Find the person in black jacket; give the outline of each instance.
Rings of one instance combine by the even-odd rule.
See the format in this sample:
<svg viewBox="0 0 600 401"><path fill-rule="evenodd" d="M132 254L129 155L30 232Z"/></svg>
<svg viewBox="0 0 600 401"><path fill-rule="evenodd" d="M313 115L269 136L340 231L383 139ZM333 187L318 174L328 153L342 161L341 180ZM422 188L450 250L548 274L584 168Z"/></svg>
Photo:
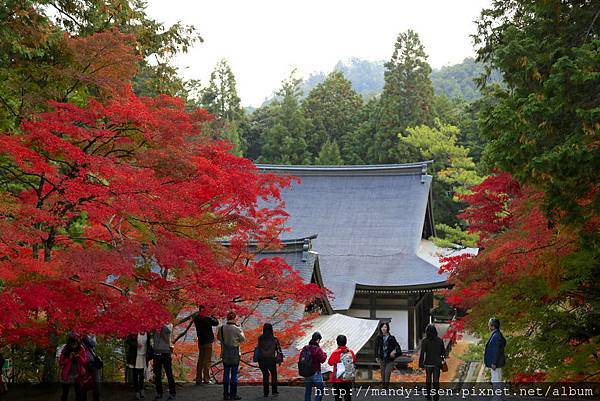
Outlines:
<svg viewBox="0 0 600 401"><path fill-rule="evenodd" d="M196 376L196 384L208 384L210 380L210 366L212 358L212 347L215 339L212 327L218 326L219 322L214 317L208 316L204 313L204 308L201 304L198 308L199 309L193 320L196 330L198 342L198 348L199 352L198 356Z"/></svg>
<svg viewBox="0 0 600 401"><path fill-rule="evenodd" d="M379 334L375 341L375 357L380 366L381 372L382 387L388 389L392 370L393 370L396 358L402 355L402 350L395 337L390 334L389 324L385 322L380 324L379 329Z"/></svg>
<svg viewBox="0 0 600 401"><path fill-rule="evenodd" d="M426 369L426 378L427 400L431 401L431 395L432 379L436 391L433 398L435 401L439 400L439 383L441 368L446 355L445 354L445 347L441 338L439 338L436 327L432 324L429 324L426 328L426 338L422 339L419 363L419 367Z"/></svg>
<svg viewBox="0 0 600 401"><path fill-rule="evenodd" d="M259 337L257 346L258 348L258 364L263 376L263 384L264 396L268 398L269 392L269 373L271 377L272 395L278 395L277 382L277 355L281 350L279 340L273 335L273 326L269 323L265 323L263 327L263 334Z"/></svg>

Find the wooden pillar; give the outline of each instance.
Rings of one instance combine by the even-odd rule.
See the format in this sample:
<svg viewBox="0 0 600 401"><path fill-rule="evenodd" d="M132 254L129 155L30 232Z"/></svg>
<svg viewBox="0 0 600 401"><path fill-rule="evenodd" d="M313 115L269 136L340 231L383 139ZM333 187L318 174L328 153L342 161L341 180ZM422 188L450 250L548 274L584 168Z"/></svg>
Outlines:
<svg viewBox="0 0 600 401"><path fill-rule="evenodd" d="M408 348L412 350L416 348L415 345L415 310L414 303L410 303L408 307Z"/></svg>
<svg viewBox="0 0 600 401"><path fill-rule="evenodd" d="M372 293L370 293L369 296L369 305L370 317L371 319L375 319L376 317L376 310L377 306L376 301L376 294Z"/></svg>

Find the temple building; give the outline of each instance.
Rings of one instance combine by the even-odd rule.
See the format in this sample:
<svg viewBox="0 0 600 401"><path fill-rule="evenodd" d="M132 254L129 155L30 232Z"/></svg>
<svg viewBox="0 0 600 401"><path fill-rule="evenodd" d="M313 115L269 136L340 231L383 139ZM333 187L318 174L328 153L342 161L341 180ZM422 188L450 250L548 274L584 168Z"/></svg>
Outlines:
<svg viewBox="0 0 600 401"><path fill-rule="evenodd" d="M301 166L257 165L261 171L298 177L302 180L281 192L289 218L286 224L291 230L282 234L281 239L291 245L299 239L304 240L311 258L318 258L318 269L311 269L319 275L311 278L320 282L333 293L324 309L324 314L340 314L349 317L368 319L370 332L361 331L363 345L374 334L372 322L388 321L403 350L415 350L422 338L434 303L433 292L447 287L447 276L438 273L440 255L436 248L428 239L435 234L432 210L431 176L426 172L431 161L407 164L356 166ZM323 317L324 321L355 322L338 316L334 319ZM331 327L340 333L341 327Z"/></svg>

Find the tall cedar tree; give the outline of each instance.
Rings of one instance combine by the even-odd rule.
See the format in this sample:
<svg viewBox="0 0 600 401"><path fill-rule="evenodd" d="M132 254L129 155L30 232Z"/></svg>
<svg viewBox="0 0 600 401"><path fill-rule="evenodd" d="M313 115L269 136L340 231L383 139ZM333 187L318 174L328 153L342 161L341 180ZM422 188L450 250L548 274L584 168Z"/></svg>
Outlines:
<svg viewBox="0 0 600 401"><path fill-rule="evenodd" d="M433 121L432 107L434 94L430 78L431 68L427 62L427 56L416 32L409 30L399 34L395 44L392 57L385 65L385 82L383 92L381 96L377 132L375 138L368 151L370 163L393 163L414 161L415 154L409 146L399 142L398 134L404 134L406 128L425 124L430 125Z"/></svg>
<svg viewBox="0 0 600 401"><path fill-rule="evenodd" d="M263 145L259 162L293 165L309 164L312 160L308 151L305 134L309 123L303 114L299 104L301 93L299 87L301 80L294 77L295 71L289 77L282 82L282 87L277 93L278 99L274 101L270 108L272 116L270 127L264 134Z"/></svg>
<svg viewBox="0 0 600 401"><path fill-rule="evenodd" d="M352 87L352 83L344 77L343 72L335 71L328 75L325 81L317 85L302 102L302 107L305 117L312 122L307 133L307 141L309 153L316 157L327 141L340 143L342 139L356 129L358 124L357 112L362 106L363 102L361 97Z"/></svg>
<svg viewBox="0 0 600 401"><path fill-rule="evenodd" d="M214 136L218 138L226 139L234 145L233 150L235 154L241 155L242 147L240 136L240 126L244 118L244 112L240 104L240 99L237 93L235 77L231 69L226 60L221 60L217 64L211 74L209 84L202 92L201 97L201 105L216 117L209 123L209 127Z"/></svg>

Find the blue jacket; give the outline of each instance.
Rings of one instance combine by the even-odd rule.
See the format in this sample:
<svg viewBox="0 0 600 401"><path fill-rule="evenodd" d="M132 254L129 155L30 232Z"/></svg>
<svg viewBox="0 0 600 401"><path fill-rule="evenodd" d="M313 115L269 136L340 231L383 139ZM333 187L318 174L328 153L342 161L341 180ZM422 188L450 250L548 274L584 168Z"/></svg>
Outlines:
<svg viewBox="0 0 600 401"><path fill-rule="evenodd" d="M505 355L504 351L506 344L506 340L502 334L499 330L494 330L491 335L487 342L485 347L484 358L484 363L487 368L491 368L491 364L495 364L497 368L501 368L505 366Z"/></svg>

